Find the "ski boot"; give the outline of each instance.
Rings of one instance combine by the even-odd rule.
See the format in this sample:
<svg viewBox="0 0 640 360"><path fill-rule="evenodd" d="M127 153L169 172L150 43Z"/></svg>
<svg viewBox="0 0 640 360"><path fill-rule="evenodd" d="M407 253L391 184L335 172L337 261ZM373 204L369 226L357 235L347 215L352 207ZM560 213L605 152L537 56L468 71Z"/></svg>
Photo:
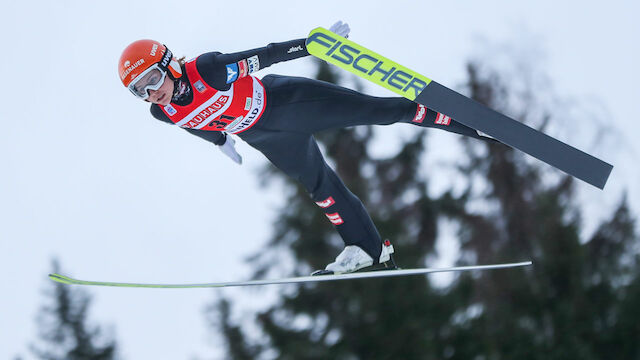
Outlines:
<svg viewBox="0 0 640 360"><path fill-rule="evenodd" d="M355 245L346 246L344 250L338 255L335 261L327 265L325 269L315 271L310 275L322 275L341 274L355 272L364 268L372 267L367 270L388 270L397 269L393 256L394 250L389 240L385 240L382 245L382 251L377 263L374 265L374 259L361 248Z"/></svg>

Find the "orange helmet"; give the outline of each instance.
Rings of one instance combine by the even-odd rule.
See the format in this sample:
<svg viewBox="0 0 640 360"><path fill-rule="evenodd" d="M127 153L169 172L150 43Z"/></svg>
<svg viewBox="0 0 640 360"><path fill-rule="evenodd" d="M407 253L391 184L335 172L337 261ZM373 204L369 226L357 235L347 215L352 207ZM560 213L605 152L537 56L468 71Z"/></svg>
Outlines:
<svg viewBox="0 0 640 360"><path fill-rule="evenodd" d="M167 73L174 80L179 78L183 74L180 65L171 52L165 45L153 40L138 40L126 47L119 60L118 69L121 81L127 87L137 96L144 99L148 97L147 89L157 90L162 84Z"/></svg>

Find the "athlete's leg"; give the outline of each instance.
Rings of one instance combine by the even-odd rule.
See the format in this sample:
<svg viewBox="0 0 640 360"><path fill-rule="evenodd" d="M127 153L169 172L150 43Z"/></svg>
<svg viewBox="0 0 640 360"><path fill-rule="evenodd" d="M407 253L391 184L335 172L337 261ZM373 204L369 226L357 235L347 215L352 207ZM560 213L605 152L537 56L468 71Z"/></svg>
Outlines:
<svg viewBox="0 0 640 360"><path fill-rule="evenodd" d="M260 151L278 168L291 177L299 181L311 195L312 199L321 208L340 234L346 245L357 245L367 252L372 258L377 260L380 255L382 244L381 238L371 219L360 200L348 190L332 169L327 165L313 137L306 134L287 132L271 132L254 129L241 137L251 145Z"/></svg>
<svg viewBox="0 0 640 360"><path fill-rule="evenodd" d="M383 98L370 96L326 82L299 77L271 76L265 80L267 91L267 106L272 110L272 115L267 123L262 125L268 128L312 134L318 131L361 125L384 125L410 120L416 111L416 104L406 99L395 97Z"/></svg>
<svg viewBox="0 0 640 360"><path fill-rule="evenodd" d="M475 130L459 123L454 120L402 97L376 97L367 95L326 82L306 78L272 75L268 75L264 80L267 91L267 102L273 114L263 123L264 127L272 129L307 133L311 134L317 131L361 125L386 125L400 122L407 123L423 127L432 127L477 138L481 138Z"/></svg>

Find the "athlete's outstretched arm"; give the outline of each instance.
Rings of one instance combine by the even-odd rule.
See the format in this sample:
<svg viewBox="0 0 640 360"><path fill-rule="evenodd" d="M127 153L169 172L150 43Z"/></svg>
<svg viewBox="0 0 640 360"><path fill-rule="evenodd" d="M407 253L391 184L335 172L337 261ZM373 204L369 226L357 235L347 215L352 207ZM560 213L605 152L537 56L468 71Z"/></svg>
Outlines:
<svg viewBox="0 0 640 360"><path fill-rule="evenodd" d="M279 62L287 61L310 55L306 49L305 39L298 39L285 42L276 43L272 43L264 47L235 53L224 54L217 52L212 52L201 55L197 58L196 63L198 71L206 82L211 86L220 90L227 90L233 82L247 75L252 74L260 70Z"/></svg>
<svg viewBox="0 0 640 360"><path fill-rule="evenodd" d="M197 69L207 84L219 90L227 90L234 81L279 62L287 61L303 57L310 55L306 49L305 38L277 43L271 43L264 47L240 52L225 54L218 52L212 52L201 55L197 58L196 63ZM350 30L348 24L338 21L331 26L330 30L342 36L348 37Z"/></svg>

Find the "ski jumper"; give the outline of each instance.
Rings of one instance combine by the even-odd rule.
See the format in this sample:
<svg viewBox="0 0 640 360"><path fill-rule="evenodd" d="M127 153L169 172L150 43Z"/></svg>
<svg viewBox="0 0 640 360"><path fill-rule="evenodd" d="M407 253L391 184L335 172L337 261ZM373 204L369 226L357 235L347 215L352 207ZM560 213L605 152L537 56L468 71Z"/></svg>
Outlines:
<svg viewBox="0 0 640 360"><path fill-rule="evenodd" d="M166 106L151 105L151 113L157 119L180 126L189 132L217 145L225 144L227 133L235 134L263 154L280 170L301 183L341 236L346 245L358 245L377 262L382 248L382 239L359 198L352 193L325 161L313 136L318 131L361 125L387 125L395 123L408 123L424 127L434 127L485 140L474 130L436 112L401 97L373 97L326 82L299 77L268 75L261 80L251 75L257 71L278 62L290 60L308 55L304 38L287 42L270 44L265 47L232 54L207 53L185 63L182 77L176 81L172 103Z"/></svg>

